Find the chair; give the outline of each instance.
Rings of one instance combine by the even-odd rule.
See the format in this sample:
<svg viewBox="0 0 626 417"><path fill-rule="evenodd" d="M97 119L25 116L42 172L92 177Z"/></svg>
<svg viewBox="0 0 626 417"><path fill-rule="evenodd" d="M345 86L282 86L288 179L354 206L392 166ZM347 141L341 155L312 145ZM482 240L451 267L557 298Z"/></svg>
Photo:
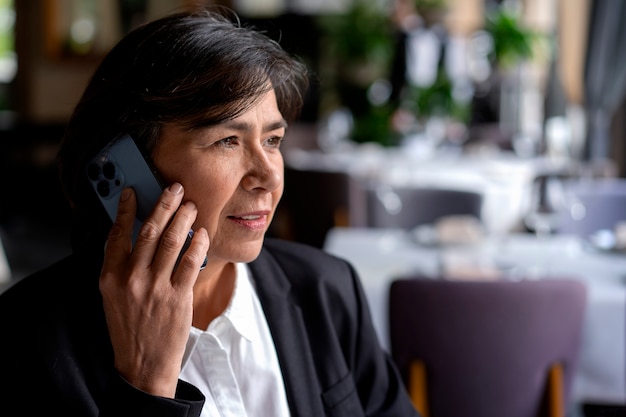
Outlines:
<svg viewBox="0 0 626 417"><path fill-rule="evenodd" d="M565 184L565 190L568 206L561 214L559 223L556 232L574 234L586 238L601 229L613 230L618 222L626 220L626 178L596 178L588 179L569 180Z"/></svg>
<svg viewBox="0 0 626 417"><path fill-rule="evenodd" d="M415 277L404 277L391 282L389 297L391 354L401 372L413 402L424 417L514 417L565 416L580 344L587 289L580 281L564 279L509 281L453 281Z"/></svg>
<svg viewBox="0 0 626 417"><path fill-rule="evenodd" d="M338 226L345 226L349 225L351 181L347 173L339 171L327 171L308 169L302 169L285 166L285 187L283 197L279 209L273 231L281 237L313 245L322 248L326 234L330 228ZM284 222L282 231L278 231L280 221Z"/></svg>
<svg viewBox="0 0 626 417"><path fill-rule="evenodd" d="M432 223L444 216L457 215L471 215L481 219L483 197L480 193L472 191L431 187L399 187L379 186L366 189L367 211L367 221L369 227L386 227L411 229L417 226Z"/></svg>

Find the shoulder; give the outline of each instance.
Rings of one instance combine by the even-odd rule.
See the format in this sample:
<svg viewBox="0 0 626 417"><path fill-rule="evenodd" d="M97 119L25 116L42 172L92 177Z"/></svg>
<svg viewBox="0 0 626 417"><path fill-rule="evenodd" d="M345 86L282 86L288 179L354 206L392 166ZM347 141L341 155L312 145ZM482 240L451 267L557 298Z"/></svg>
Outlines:
<svg viewBox="0 0 626 417"><path fill-rule="evenodd" d="M257 284L257 289L262 292L271 291L285 291L290 293L302 302L308 303L317 298L327 303L334 299L333 308L337 308L341 305L349 305L353 307L362 295L360 280L353 266L345 260L328 253L318 248L297 242L272 239L266 239L263 250L257 259L250 265Z"/></svg>
<svg viewBox="0 0 626 417"><path fill-rule="evenodd" d="M11 284L0 296L0 309L12 302L21 303L25 297L33 301L30 302L38 301L45 294L50 295L50 291L54 291L58 286L57 280L63 279L67 276L66 272L69 268L71 261L71 257L67 257L56 262L51 265L18 280Z"/></svg>
<svg viewBox="0 0 626 417"><path fill-rule="evenodd" d="M275 254L280 254L280 253L292 256L310 257L311 256L324 258L333 256L323 250L313 246L299 242L267 237L264 242L264 248Z"/></svg>
<svg viewBox="0 0 626 417"><path fill-rule="evenodd" d="M75 355L88 350L91 355L104 355L108 349L106 327L99 288L99 264L90 262L89 258L78 255L71 255L42 270L21 279L0 295L0 333L10 336L12 342L1 344L0 351L3 357L25 358L24 346L30 346L29 359L24 361L24 369L35 370L54 378L56 369L66 371L70 374L77 359ZM0 360L0 367L6 372L11 365Z"/></svg>
<svg viewBox="0 0 626 417"><path fill-rule="evenodd" d="M61 259L45 268L21 279L10 286L0 294L0 322L4 322L4 318L17 316L26 317L45 317L50 318L56 314L62 315L64 311L75 308L81 308L95 299L99 295L98 286L98 280L100 264L97 259L82 254L80 255L70 255Z"/></svg>
<svg viewBox="0 0 626 417"><path fill-rule="evenodd" d="M284 268L288 270L310 271L319 273L328 272L340 272L353 274L353 267L345 260L335 256L321 249L302 243L271 238L266 238L264 245L264 252L261 256L270 256Z"/></svg>

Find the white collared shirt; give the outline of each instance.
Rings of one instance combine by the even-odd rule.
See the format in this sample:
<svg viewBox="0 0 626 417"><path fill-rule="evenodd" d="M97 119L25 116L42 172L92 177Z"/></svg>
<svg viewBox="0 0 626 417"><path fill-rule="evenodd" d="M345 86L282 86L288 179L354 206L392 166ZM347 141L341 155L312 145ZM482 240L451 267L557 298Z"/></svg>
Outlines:
<svg viewBox="0 0 626 417"><path fill-rule="evenodd" d="M237 264L237 274L233 295L227 308L222 314L213 320L205 331L192 327L184 356L180 378L194 385L205 395L206 399L201 416L243 417L266 416L281 417L290 415L281 372L274 345L265 316L250 278L248 267L244 264Z"/></svg>

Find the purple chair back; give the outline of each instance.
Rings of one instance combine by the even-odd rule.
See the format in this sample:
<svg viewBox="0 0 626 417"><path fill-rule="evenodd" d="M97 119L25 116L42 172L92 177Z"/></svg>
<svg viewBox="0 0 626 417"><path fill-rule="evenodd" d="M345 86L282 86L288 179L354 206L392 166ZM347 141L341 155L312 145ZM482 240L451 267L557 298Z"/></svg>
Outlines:
<svg viewBox="0 0 626 417"><path fill-rule="evenodd" d="M458 215L470 215L482 221L483 195L476 191L428 187L374 187L366 190L367 210L367 227L385 227L411 229L417 226L434 223L439 219L445 216Z"/></svg>
<svg viewBox="0 0 626 417"><path fill-rule="evenodd" d="M426 368L430 417L480 416L485 417L536 417L542 415L548 368L555 363L562 363L564 370L564 399L567 406L580 345L584 311L586 303L586 288L581 282L567 279L554 279L514 281L454 281L413 277L405 277L392 282L389 296L391 353L407 383L409 363L414 359L422 359Z"/></svg>
<svg viewBox="0 0 626 417"><path fill-rule="evenodd" d="M583 181L579 180L570 180L565 183L565 189L568 200L567 205L561 214L560 222L557 228L557 233L575 234L583 238L587 238L598 230L605 229L614 231L617 224L626 221L626 178L601 178Z"/></svg>

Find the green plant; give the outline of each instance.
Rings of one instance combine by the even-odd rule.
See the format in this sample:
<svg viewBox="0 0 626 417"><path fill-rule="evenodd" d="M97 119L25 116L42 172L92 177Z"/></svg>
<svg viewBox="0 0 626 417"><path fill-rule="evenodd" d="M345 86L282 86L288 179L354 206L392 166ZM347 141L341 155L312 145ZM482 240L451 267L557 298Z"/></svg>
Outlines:
<svg viewBox="0 0 626 417"><path fill-rule="evenodd" d="M397 145L400 138L398 133L391 130L391 117L395 109L389 105L382 105L380 106L370 106L367 112L354 120L354 126L351 138L355 143L376 142L385 147Z"/></svg>
<svg viewBox="0 0 626 417"><path fill-rule="evenodd" d="M386 67L391 58L393 51L393 41L392 28L387 15L378 5L368 0L353 0L346 13L323 15L318 18L318 23L322 33L322 49L328 61L333 63L338 75L351 77L353 82L368 84L373 81L371 78L379 75L381 67Z"/></svg>
<svg viewBox="0 0 626 417"><path fill-rule="evenodd" d="M345 12L318 16L317 23L321 33L321 45L322 57L320 65L320 74L324 81L322 112L329 113L339 107L345 107L353 114L354 126L350 139L356 142L376 141L384 145L390 144L389 131L390 111L384 106L371 102L368 96L368 90L376 80L387 78L394 51L394 29L387 10L383 8L379 2L368 0L353 0Z"/></svg>
<svg viewBox="0 0 626 417"><path fill-rule="evenodd" d="M426 11L439 10L445 9L447 5L447 0L414 0L415 7L417 11L422 13Z"/></svg>
<svg viewBox="0 0 626 417"><path fill-rule="evenodd" d="M436 79L431 85L426 87L416 86L409 87L408 97L404 104L419 120L424 120L434 116L448 117L463 122L467 122L469 117L470 111L469 103L465 103L458 100L454 97L452 83L444 69L440 69Z"/></svg>
<svg viewBox="0 0 626 417"><path fill-rule="evenodd" d="M494 44L492 58L500 68L509 68L520 61L526 59L532 58L533 54L533 44L539 35L523 24L520 20L518 16L504 8L500 6L495 13L488 15L486 19L485 30L492 36Z"/></svg>
<svg viewBox="0 0 626 417"><path fill-rule="evenodd" d="M0 0L0 58L11 57L14 53L14 17L13 0Z"/></svg>

